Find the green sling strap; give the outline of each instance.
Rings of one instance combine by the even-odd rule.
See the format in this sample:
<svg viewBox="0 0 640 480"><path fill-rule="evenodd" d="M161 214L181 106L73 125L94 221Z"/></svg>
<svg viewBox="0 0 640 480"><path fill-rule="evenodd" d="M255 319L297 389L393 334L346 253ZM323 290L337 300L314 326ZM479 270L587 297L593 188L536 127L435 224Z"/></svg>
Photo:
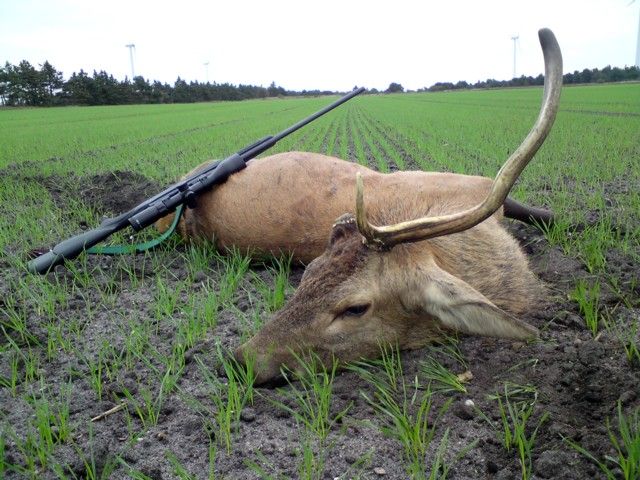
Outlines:
<svg viewBox="0 0 640 480"><path fill-rule="evenodd" d="M86 250L87 253L92 254L117 255L121 254L138 253L144 252L157 246L169 237L176 229L184 209L184 205L180 204L176 209L173 222L167 230L163 234L152 240L134 245L119 245L97 246L92 247Z"/></svg>

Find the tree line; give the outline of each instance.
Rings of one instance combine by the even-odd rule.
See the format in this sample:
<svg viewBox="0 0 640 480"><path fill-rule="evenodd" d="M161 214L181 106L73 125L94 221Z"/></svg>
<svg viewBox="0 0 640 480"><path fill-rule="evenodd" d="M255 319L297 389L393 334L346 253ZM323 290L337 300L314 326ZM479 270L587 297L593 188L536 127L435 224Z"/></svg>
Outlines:
<svg viewBox="0 0 640 480"><path fill-rule="evenodd" d="M567 73L563 75L563 81L564 85L573 84L604 83L610 82L635 81L640 80L640 68L635 66L621 68L617 67L606 66L602 69L585 69L580 72L576 70L572 73ZM510 80L501 80L489 79L471 84L465 81L460 81L456 83L448 82L439 82L429 87L417 91L429 91L433 92L437 91L463 89L480 89L506 87L516 87L544 85L544 76L541 74L535 77L529 76L522 76L514 78Z"/></svg>
<svg viewBox="0 0 640 480"><path fill-rule="evenodd" d="M188 82L178 77L173 86L159 81L150 81L141 76L119 81L105 71L95 71L90 75L82 70L65 80L62 73L46 61L37 68L24 59L17 66L7 62L0 69L0 105L9 106L99 105L158 103L185 103L211 101L229 101L295 95L326 95L338 93L327 90L313 90L291 91L272 83L269 87L212 83ZM599 83L640 80L640 67L621 68L608 66L602 69L586 69L563 75L565 84ZM434 92L446 90L528 86L543 85L544 79L541 74L536 77L523 76L507 80L488 79L471 84L465 81L439 83L417 90ZM401 84L393 82L383 93L399 93L405 91ZM375 87L367 93L380 93Z"/></svg>
<svg viewBox="0 0 640 480"><path fill-rule="evenodd" d="M269 87L212 83L188 82L178 77L173 86L159 81L150 81L141 76L119 81L105 71L95 71L90 75L82 70L65 80L62 73L46 61L38 69L25 60L16 65L7 62L0 69L0 104L7 106L97 105L135 104L148 103L185 103L209 101L240 100L292 95L313 95L330 94L334 92L314 90L298 92L287 91L273 82Z"/></svg>

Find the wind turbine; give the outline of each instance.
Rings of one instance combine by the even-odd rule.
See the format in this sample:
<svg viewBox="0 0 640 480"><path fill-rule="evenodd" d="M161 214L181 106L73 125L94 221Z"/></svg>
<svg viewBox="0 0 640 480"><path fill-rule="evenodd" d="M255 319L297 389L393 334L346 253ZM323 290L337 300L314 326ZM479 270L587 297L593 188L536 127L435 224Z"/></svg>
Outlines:
<svg viewBox="0 0 640 480"><path fill-rule="evenodd" d="M135 44L128 44L124 47L129 48L130 60L132 78L132 81L135 76L134 65L133 51L135 50Z"/></svg>
<svg viewBox="0 0 640 480"><path fill-rule="evenodd" d="M511 37L511 38L513 42L513 78L516 78L516 43L519 38L519 35Z"/></svg>
<svg viewBox="0 0 640 480"><path fill-rule="evenodd" d="M210 62L208 61L207 61L202 64L205 66L206 76L206 82L208 85L209 81L209 71L208 67Z"/></svg>

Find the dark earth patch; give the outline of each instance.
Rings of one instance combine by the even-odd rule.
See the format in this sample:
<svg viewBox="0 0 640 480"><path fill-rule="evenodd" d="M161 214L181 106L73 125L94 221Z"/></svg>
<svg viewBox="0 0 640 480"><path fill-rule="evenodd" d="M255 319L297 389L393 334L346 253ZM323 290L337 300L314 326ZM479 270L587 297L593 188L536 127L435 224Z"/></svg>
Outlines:
<svg viewBox="0 0 640 480"><path fill-rule="evenodd" d="M208 478L210 444L217 440L207 428L213 419L193 408L193 398L208 404L201 364L222 382L226 381L215 354L217 341L229 349L240 343L241 326L254 305L255 288L247 276L233 295L234 309L220 309L216 327L185 353L185 365L175 391L163 399L157 424L145 428L135 416L130 424L122 410L90 425L89 419L115 406L125 389L135 396L148 390L156 393L162 377L157 359L152 354L146 363L135 360L132 367L106 378L101 400L87 381L90 364L105 343L118 353L135 333L131 329L138 318L154 318L159 279L179 292L179 301L186 302L187 292L179 290L188 280L188 289L205 297L209 283L218 288L223 280L219 262L193 274L186 260L187 246L174 242L157 253L162 269L144 256L88 257L83 267L92 275L92 288L83 288L69 271L61 267L47 276L48 283L69 292L69 302L56 304L53 320L64 325L66 333L80 327L83 333L75 355L61 351L46 359L46 316L33 301L18 306L35 338L28 350L40 359L38 366L51 398L68 396L71 439L55 447L53 456L70 477L84 478L91 461L99 472L117 455L129 466L153 479L175 479L175 471L166 455L171 451L183 467L197 478ZM524 319L542 330L542 340L532 345L480 337L462 337L459 346L473 375L465 393L434 394L434 411L450 397L453 403L439 423L431 455L448 427L449 437L448 460L472 442L478 442L450 471L449 479L508 479L521 478L516 451L506 452L491 424L500 429L497 402L488 396L503 391L505 382L536 388L524 394L535 403L532 426L547 412L550 417L541 424L533 451L533 478L585 479L602 477L600 471L562 439L572 439L601 459L613 452L605 422L608 417L614 425L618 401L626 412L640 405L640 369L629 365L617 338L606 331L594 339L586 329L577 306L569 297L577 279L593 280L581 262L564 255L559 247L551 247L534 227L509 223L509 228L528 252L533 269L548 286L549 305L535 306ZM399 443L379 433L377 416L359 392L372 393L372 388L353 372L340 372L335 380L333 413L352 405L341 426L330 433L323 474L318 478L407 478ZM303 430L287 412L272 402L283 397L276 390L259 388L254 403L243 410L229 454L219 446L215 458L216 478L258 478L245 462L253 459L271 474L299 479L300 452ZM77 200L108 216L127 210L163 187L131 172L116 172L84 178L29 178L44 185L61 208ZM34 407L22 398L38 398L43 387L34 382L17 385L17 397L0 385L0 415L6 463L20 465L24 462L13 435L23 439L33 431ZM602 288L600 306L619 321L639 321L638 296L625 303L613 289ZM181 309L152 324L151 343L159 354L170 354ZM419 372L420 363L431 354L459 374L461 367L431 348L402 353L405 377L410 384ZM17 275L24 281L28 278L5 262L0 265L0 308L5 308L13 295ZM614 252L608 256L607 272L620 278L640 277L640 269L625 256ZM9 378L12 359L4 352L0 358L0 377ZM125 466L118 462L110 478L129 478ZM272 281L263 266L253 266L251 271L267 281ZM290 281L298 285L303 269L294 268ZM59 478L51 471L41 471L37 478ZM5 478L22 478L19 473L4 471ZM478 409L470 409L464 401L472 400ZM20 359L17 366L24 374L25 363Z"/></svg>
<svg viewBox="0 0 640 480"><path fill-rule="evenodd" d="M62 209L68 208L70 201L79 201L94 210L104 215L114 215L126 211L161 191L162 186L140 174L126 171L114 171L81 178L73 176L64 178L56 176L34 179L39 182L48 190L57 206Z"/></svg>

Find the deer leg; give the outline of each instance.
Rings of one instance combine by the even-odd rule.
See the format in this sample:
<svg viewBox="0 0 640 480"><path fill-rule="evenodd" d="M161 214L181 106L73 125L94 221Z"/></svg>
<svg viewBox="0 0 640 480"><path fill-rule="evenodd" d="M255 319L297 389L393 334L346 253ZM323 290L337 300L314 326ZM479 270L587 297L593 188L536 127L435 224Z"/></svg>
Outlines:
<svg viewBox="0 0 640 480"><path fill-rule="evenodd" d="M529 206L522 204L511 198L508 196L503 205L504 216L508 218L513 219L529 224L538 226L542 224L549 225L553 224L554 216L552 211Z"/></svg>

